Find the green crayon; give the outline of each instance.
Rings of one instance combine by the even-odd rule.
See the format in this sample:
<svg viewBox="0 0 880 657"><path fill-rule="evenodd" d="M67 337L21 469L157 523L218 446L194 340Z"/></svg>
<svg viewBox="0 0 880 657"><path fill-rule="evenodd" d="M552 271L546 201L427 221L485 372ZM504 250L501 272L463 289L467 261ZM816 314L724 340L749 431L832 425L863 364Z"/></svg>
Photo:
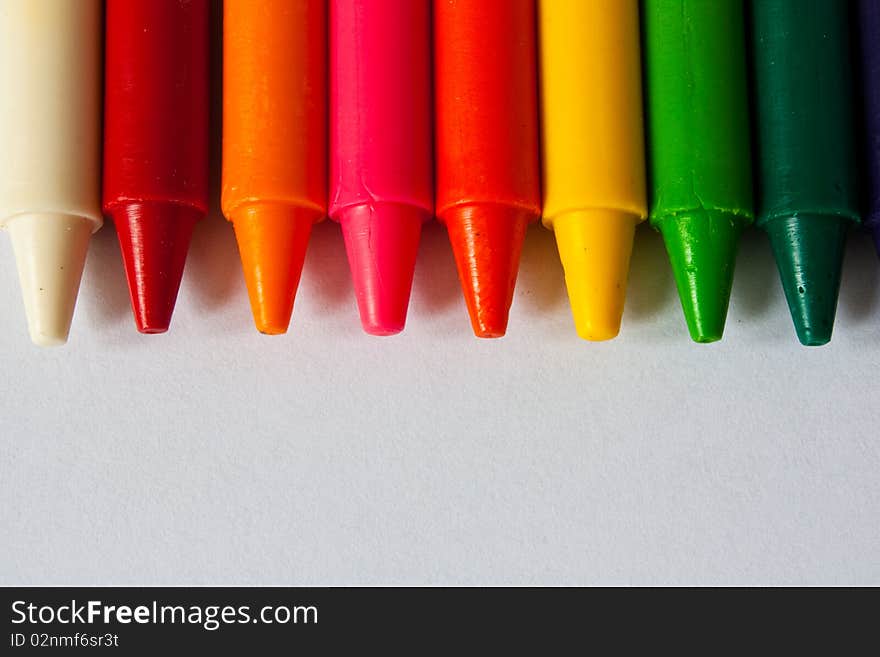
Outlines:
<svg viewBox="0 0 880 657"><path fill-rule="evenodd" d="M691 337L695 342L712 342L721 339L727 312L740 233L753 221L750 141L744 6L742 0L644 0L643 8L649 176L651 197L650 220L663 236Z"/></svg>
<svg viewBox="0 0 880 657"><path fill-rule="evenodd" d="M803 345L822 345L830 341L836 310L846 233L849 226L859 221L854 124L854 94L851 72L849 22L849 4L840 0L759 0L752 3L752 27L755 94L758 200L758 223L769 236L798 338Z"/></svg>

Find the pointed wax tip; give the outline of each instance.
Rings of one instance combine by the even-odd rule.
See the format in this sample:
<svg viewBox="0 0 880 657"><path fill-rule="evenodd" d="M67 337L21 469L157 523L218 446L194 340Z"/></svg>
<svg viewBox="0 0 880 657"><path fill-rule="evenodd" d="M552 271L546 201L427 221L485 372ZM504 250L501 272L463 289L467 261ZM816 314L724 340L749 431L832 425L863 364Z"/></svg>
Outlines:
<svg viewBox="0 0 880 657"><path fill-rule="evenodd" d="M380 336L394 335L402 331L405 326L422 226L428 215L426 211L412 206L393 203L353 205L343 209L337 217L341 225L363 329L368 334Z"/></svg>
<svg viewBox="0 0 880 657"><path fill-rule="evenodd" d="M34 344L41 346L55 346L64 344L67 340L83 271L90 237L95 225L90 219L71 215L49 213L20 215L10 220L7 224L17 265L30 336Z"/></svg>
<svg viewBox="0 0 880 657"><path fill-rule="evenodd" d="M591 209L567 213L556 217L552 223L565 276L566 285L576 329L580 337L593 341L610 340L618 335L624 308L630 259L637 217L629 213L602 209Z"/></svg>
<svg viewBox="0 0 880 657"><path fill-rule="evenodd" d="M764 223L763 227L768 235L780 275L784 292L799 340L804 346L819 346L830 342L835 319L847 231L852 222L848 217L806 214L774 218Z"/></svg>
<svg viewBox="0 0 880 657"><path fill-rule="evenodd" d="M109 212L116 226L128 283L133 313L138 330L146 334L161 333L168 329L176 302L194 226L205 214L194 207L162 202L138 202L115 206Z"/></svg>
<svg viewBox="0 0 880 657"><path fill-rule="evenodd" d="M255 325L261 333L269 335L284 334L288 329L313 224L321 215L316 210L278 203L258 203L240 208L231 217L234 227Z"/></svg>
<svg viewBox="0 0 880 657"><path fill-rule="evenodd" d="M716 342L722 338L728 310L740 234L747 223L745 218L727 212L699 210L691 214L671 216L660 220L658 226L664 240L691 338L698 343Z"/></svg>
<svg viewBox="0 0 880 657"><path fill-rule="evenodd" d="M528 224L536 218L530 211L521 208L492 204L457 206L444 213L442 219L446 224L474 333L478 337L494 338L505 335L518 271L523 242Z"/></svg>

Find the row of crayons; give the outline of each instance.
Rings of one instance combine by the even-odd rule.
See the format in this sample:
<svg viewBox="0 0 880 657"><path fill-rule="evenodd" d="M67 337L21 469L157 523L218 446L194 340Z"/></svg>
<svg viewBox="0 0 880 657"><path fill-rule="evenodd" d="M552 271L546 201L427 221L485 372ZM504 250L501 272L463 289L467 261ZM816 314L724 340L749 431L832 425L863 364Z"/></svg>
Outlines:
<svg viewBox="0 0 880 657"><path fill-rule="evenodd" d="M327 215L341 224L363 329L375 335L395 334L404 328L422 223L436 216L447 228L474 333L485 338L505 334L526 226L540 218L555 233L577 332L589 341L613 338L619 331L635 227L646 218L663 235L691 337L701 343L722 338L740 233L754 221L768 233L799 339L805 345L825 344L832 334L846 231L864 217L880 247L880 0L553 0L225 0L223 8L223 123L221 208L234 227L256 327L265 334L287 331L312 225ZM61 345L67 338L90 237L106 215L115 222L138 331L154 334L168 330L194 226L209 207L209 0L72 0L2 0L0 15L0 222L12 239L32 341ZM863 154L868 192L867 209L860 203L859 162ZM855 66L850 49L859 42L861 65Z"/></svg>

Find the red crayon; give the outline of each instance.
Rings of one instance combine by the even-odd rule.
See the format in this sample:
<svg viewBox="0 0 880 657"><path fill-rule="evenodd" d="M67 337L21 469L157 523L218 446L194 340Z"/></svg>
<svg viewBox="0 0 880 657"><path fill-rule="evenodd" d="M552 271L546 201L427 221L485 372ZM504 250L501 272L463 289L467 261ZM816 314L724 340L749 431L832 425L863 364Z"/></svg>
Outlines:
<svg viewBox="0 0 880 657"><path fill-rule="evenodd" d="M435 45L436 201L438 218L447 226L474 332L478 337L499 337L505 334L526 227L540 215L536 71L536 9L534 0L440 0L434 4Z"/></svg>
<svg viewBox="0 0 880 657"><path fill-rule="evenodd" d="M209 8L207 0L108 0L106 6L106 43L103 210L116 224L138 330L146 334L167 331L176 299L194 224L208 212L209 74Z"/></svg>

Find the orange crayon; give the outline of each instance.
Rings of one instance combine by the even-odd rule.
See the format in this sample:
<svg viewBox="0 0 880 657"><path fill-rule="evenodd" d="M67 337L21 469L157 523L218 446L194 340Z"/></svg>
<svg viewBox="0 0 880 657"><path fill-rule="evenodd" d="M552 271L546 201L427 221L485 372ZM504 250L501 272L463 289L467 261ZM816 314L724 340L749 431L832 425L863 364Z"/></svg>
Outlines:
<svg viewBox="0 0 880 657"><path fill-rule="evenodd" d="M326 0L225 0L224 5L222 210L234 227L255 322L258 330L269 335L287 332L312 225L326 215Z"/></svg>

